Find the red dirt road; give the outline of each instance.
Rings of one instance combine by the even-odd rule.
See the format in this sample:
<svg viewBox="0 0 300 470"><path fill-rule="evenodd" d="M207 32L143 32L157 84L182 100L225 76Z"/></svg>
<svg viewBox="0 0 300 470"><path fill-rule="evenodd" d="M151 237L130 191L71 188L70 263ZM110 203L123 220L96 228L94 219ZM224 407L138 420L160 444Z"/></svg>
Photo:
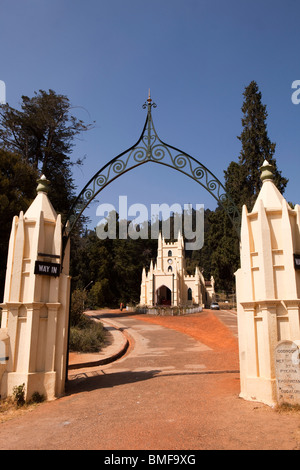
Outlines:
<svg viewBox="0 0 300 470"><path fill-rule="evenodd" d="M281 413L261 403L248 402L239 398L239 374L233 371L238 370L238 354L237 339L227 327L210 311L183 317L151 317L143 315L130 315L114 311L109 313L110 319L119 324L134 341L125 356L114 363L106 366L75 371L69 383L66 396L52 402L42 404L33 410L0 424L0 449L42 449L153 450L230 450L249 450L270 449L300 450L300 412Z"/></svg>
<svg viewBox="0 0 300 470"><path fill-rule="evenodd" d="M238 343L237 341L223 323L210 311L205 311L202 313L189 316L151 316L142 315L138 316L139 319L147 322L161 325L181 332L191 336L212 348L222 351L233 351L238 353Z"/></svg>

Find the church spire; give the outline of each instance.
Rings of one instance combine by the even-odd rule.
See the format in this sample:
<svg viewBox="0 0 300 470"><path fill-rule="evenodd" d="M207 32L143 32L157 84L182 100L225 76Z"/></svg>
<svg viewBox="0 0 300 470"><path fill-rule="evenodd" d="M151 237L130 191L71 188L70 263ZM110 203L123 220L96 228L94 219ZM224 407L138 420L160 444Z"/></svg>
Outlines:
<svg viewBox="0 0 300 470"><path fill-rule="evenodd" d="M157 261L157 268L162 271L163 271L163 244L161 232L159 232L158 241Z"/></svg>
<svg viewBox="0 0 300 470"><path fill-rule="evenodd" d="M184 246L184 242L182 234L181 236L181 231L179 228L178 235L178 246L179 248L183 248Z"/></svg>
<svg viewBox="0 0 300 470"><path fill-rule="evenodd" d="M162 237L161 232L159 232L158 241L158 249L161 249L162 247Z"/></svg>

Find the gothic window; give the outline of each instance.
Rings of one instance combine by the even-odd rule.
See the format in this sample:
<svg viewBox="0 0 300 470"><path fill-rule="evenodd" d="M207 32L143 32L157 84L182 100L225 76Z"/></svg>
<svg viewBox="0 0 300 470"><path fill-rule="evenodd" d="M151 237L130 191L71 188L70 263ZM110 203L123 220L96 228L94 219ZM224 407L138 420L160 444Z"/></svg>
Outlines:
<svg viewBox="0 0 300 470"><path fill-rule="evenodd" d="M170 249L168 252L168 257L171 257L172 256L172 252Z"/></svg>
<svg viewBox="0 0 300 470"><path fill-rule="evenodd" d="M172 272L172 267L170 265L168 268L168 272Z"/></svg>
<svg viewBox="0 0 300 470"><path fill-rule="evenodd" d="M190 288L188 288L188 300L191 301L192 299L192 289Z"/></svg>

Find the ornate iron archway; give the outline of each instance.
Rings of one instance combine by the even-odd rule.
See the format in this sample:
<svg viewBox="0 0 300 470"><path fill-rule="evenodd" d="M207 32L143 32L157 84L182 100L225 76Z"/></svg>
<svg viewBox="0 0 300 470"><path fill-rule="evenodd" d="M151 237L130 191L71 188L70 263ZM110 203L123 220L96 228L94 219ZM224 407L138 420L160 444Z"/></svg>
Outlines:
<svg viewBox="0 0 300 470"><path fill-rule="evenodd" d="M225 188L215 175L196 159L184 152L172 146L165 143L159 138L154 126L151 109L157 107L150 97L150 92L147 100L142 107L147 110L147 115L144 127L141 135L137 143L108 162L94 175L82 190L73 205L67 217L63 232L64 234L64 246L65 246L76 223L83 212L94 198L107 186L113 181L130 170L148 162L152 162L167 166L177 170L191 178L203 187L223 206L239 236L241 219L240 212L230 197L226 192Z"/></svg>

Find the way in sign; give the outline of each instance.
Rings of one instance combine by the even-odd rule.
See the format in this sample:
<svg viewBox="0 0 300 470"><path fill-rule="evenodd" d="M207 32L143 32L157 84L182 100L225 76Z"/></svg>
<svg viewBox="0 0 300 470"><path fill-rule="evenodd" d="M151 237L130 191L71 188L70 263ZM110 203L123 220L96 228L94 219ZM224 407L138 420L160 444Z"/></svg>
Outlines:
<svg viewBox="0 0 300 470"><path fill-rule="evenodd" d="M59 276L60 272L60 264L56 263L52 263L36 261L35 266L35 274L38 274L52 276Z"/></svg>

